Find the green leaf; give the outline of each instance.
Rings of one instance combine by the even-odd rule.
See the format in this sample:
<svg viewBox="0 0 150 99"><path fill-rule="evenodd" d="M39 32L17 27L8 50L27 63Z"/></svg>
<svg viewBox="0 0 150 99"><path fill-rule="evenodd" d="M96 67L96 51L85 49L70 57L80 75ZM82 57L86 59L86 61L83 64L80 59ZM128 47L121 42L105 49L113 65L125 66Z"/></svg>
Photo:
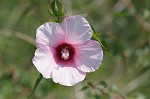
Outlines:
<svg viewBox="0 0 150 99"><path fill-rule="evenodd" d="M96 33L96 32L93 26L92 25L91 23L90 25L94 33Z"/></svg>
<svg viewBox="0 0 150 99"><path fill-rule="evenodd" d="M94 94L95 99L100 99L100 96L96 94L95 96Z"/></svg>
<svg viewBox="0 0 150 99"><path fill-rule="evenodd" d="M50 13L50 15L54 16L54 14L51 8L48 8Z"/></svg>
<svg viewBox="0 0 150 99"><path fill-rule="evenodd" d="M104 81L100 81L100 86L101 88L105 88L108 87L107 83Z"/></svg>
<svg viewBox="0 0 150 99"><path fill-rule="evenodd" d="M92 36L92 38L99 42L101 45L101 42L96 33L94 32Z"/></svg>
<svg viewBox="0 0 150 99"><path fill-rule="evenodd" d="M122 11L120 12L116 12L112 14L116 17L122 17L127 15L127 12Z"/></svg>
<svg viewBox="0 0 150 99"><path fill-rule="evenodd" d="M104 37L100 36L100 41L102 45L105 49L109 50L108 47L108 45L106 41L104 41L106 40L102 38Z"/></svg>
<svg viewBox="0 0 150 99"><path fill-rule="evenodd" d="M89 86L85 86L81 89L79 90L82 91L83 91L89 88Z"/></svg>
<svg viewBox="0 0 150 99"><path fill-rule="evenodd" d="M35 83L34 88L31 94L32 95L30 95L26 98L30 98L34 93L37 87L41 81L43 77L42 74L40 74Z"/></svg>
<svg viewBox="0 0 150 99"><path fill-rule="evenodd" d="M99 42L103 47L104 48L108 50L109 50L108 47L107 43L106 42L102 37L101 35L100 38L97 34L97 33L92 25L90 24L91 27L94 33L93 32L92 38ZM102 34L101 32L100 35Z"/></svg>

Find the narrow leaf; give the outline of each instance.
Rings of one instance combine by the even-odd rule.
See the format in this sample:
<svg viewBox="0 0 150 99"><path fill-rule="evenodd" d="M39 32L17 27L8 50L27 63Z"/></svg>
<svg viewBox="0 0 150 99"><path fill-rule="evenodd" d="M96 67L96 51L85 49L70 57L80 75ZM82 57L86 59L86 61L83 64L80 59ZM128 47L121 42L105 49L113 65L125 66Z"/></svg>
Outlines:
<svg viewBox="0 0 150 99"><path fill-rule="evenodd" d="M92 38L99 42L103 47L104 48L108 50L109 50L108 47L107 43L106 42L102 37L103 36L98 37L97 33L94 32L92 36Z"/></svg>
<svg viewBox="0 0 150 99"><path fill-rule="evenodd" d="M95 96L94 94L95 99L100 99L100 96L96 94Z"/></svg>
<svg viewBox="0 0 150 99"><path fill-rule="evenodd" d="M91 23L90 25L94 33L96 33L96 32L93 26L92 25Z"/></svg>
<svg viewBox="0 0 150 99"><path fill-rule="evenodd" d="M92 38L98 41L103 47L104 48L108 50L109 50L108 47L107 43L106 42L102 37L102 36L99 37L96 32L93 26L90 24L91 27L94 33L93 32Z"/></svg>
<svg viewBox="0 0 150 99"><path fill-rule="evenodd" d="M29 98L34 94L34 93L37 87L41 81L43 77L42 74L40 74L35 83L34 88L30 96L26 97Z"/></svg>
<svg viewBox="0 0 150 99"><path fill-rule="evenodd" d="M110 50L108 48L108 44L106 42L102 37L101 35L100 37L100 41L102 45L105 49Z"/></svg>
<svg viewBox="0 0 150 99"><path fill-rule="evenodd" d="M92 36L92 38L99 42L101 45L101 42L96 33L94 32Z"/></svg>
<svg viewBox="0 0 150 99"><path fill-rule="evenodd" d="M85 86L81 89L79 90L82 91L83 91L89 88L89 86Z"/></svg>
<svg viewBox="0 0 150 99"><path fill-rule="evenodd" d="M54 16L54 14L52 10L50 9L52 8L48 8L50 13L50 15Z"/></svg>
<svg viewBox="0 0 150 99"><path fill-rule="evenodd" d="M105 88L108 87L107 83L104 81L100 81L100 84L101 88Z"/></svg>

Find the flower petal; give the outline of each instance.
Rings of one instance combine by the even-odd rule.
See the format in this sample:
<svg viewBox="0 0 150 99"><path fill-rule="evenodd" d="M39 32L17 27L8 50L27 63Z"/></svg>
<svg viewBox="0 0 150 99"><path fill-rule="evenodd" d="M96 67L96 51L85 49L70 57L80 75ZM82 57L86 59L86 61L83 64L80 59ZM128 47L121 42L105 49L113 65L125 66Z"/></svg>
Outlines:
<svg viewBox="0 0 150 99"><path fill-rule="evenodd" d="M98 42L93 40L89 40L89 41L83 44L82 44L75 46L76 51L75 60L74 60L76 67L80 70L84 72L92 72L99 68L99 67L102 62L103 56L103 52L101 46Z"/></svg>
<svg viewBox="0 0 150 99"><path fill-rule="evenodd" d="M43 76L45 78L51 78L51 73L54 67L57 67L57 65L54 60L51 52L49 51L45 51L45 52L37 50L35 51L35 55L32 60L33 63L37 69Z"/></svg>
<svg viewBox="0 0 150 99"><path fill-rule="evenodd" d="M55 68L52 72L52 78L55 83L58 83L65 86L72 86L81 81L83 81L86 75L86 73L81 71L77 70L77 68L68 66L60 67L62 66Z"/></svg>
<svg viewBox="0 0 150 99"><path fill-rule="evenodd" d="M65 34L65 38L66 42L68 42L74 44L80 42L84 42L85 40L89 40L91 37L93 32L91 27L87 20L81 16L77 15L75 16L71 16L64 18L64 19L61 25L62 29Z"/></svg>
<svg viewBox="0 0 150 99"><path fill-rule="evenodd" d="M37 29L36 38L36 44L37 48L39 48L41 50L50 50L49 47L49 46L53 47L64 40L64 35L62 31L61 27L58 23L50 22L46 22L46 23L42 25Z"/></svg>

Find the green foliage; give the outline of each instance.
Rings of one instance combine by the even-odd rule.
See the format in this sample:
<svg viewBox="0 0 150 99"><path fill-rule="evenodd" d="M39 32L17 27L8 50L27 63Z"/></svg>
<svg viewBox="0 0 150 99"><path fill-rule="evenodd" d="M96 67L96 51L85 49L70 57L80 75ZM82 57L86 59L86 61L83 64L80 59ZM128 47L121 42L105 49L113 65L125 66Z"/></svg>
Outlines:
<svg viewBox="0 0 150 99"><path fill-rule="evenodd" d="M104 81L100 81L100 86L102 89L108 87L108 84Z"/></svg>
<svg viewBox="0 0 150 99"><path fill-rule="evenodd" d="M63 10L61 2L58 0L53 0L51 4L50 3L50 7L49 10L51 15L56 17L60 17L64 15L64 10Z"/></svg>
<svg viewBox="0 0 150 99"><path fill-rule="evenodd" d="M89 86L83 86L81 90L80 88L80 91L83 91L89 88Z"/></svg>
<svg viewBox="0 0 150 99"><path fill-rule="evenodd" d="M108 47L107 43L106 42L103 38L102 35L99 36L101 37L98 37L97 33L92 25L90 24L94 33L93 32L92 39L93 39L97 40L103 47L105 49L109 50ZM99 33L101 34L103 33Z"/></svg>
<svg viewBox="0 0 150 99"><path fill-rule="evenodd" d="M49 4L47 0L0 0L0 67L0 99L25 99L33 90L33 86L35 83L36 78L39 73L33 65L31 61L34 54L35 48L35 36L37 27L46 22L50 20L57 20L57 22L61 22L61 18L57 19L52 18L60 15L61 17L70 15L81 14L87 13L86 19L91 23L95 30L92 38L100 42L103 47L104 51L104 59L100 68L96 71L87 75L87 79L97 88L82 86L83 81L76 86L72 87L66 87L56 84L52 81L43 79L38 88L34 94L30 99L76 99L76 95L81 92L83 95L85 99L107 99L116 98L120 99L124 97L123 99L150 99L150 61L149 63L150 55L150 26L149 28L150 20L150 0L106 0L73 0L65 2L65 0L57 0L53 1L53 5L47 5ZM62 8L64 5L67 9L67 14ZM48 6L50 9L51 14L54 17L49 16ZM111 55L105 52L105 50L109 52L111 49ZM105 81L100 83L99 81ZM84 89L82 92L80 89Z"/></svg>
<svg viewBox="0 0 150 99"><path fill-rule="evenodd" d="M43 77L42 74L40 74L35 83L34 88L30 96L27 97L30 98L34 93L36 89L41 81Z"/></svg>
<svg viewBox="0 0 150 99"><path fill-rule="evenodd" d="M101 99L99 95L94 95L95 99Z"/></svg>

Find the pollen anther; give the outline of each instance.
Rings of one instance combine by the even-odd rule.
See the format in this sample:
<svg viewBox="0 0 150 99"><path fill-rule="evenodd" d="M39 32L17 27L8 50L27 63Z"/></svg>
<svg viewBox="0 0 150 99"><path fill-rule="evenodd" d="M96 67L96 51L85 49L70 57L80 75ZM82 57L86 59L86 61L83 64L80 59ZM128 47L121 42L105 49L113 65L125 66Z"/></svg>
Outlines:
<svg viewBox="0 0 150 99"><path fill-rule="evenodd" d="M62 53L61 58L63 58L65 60L69 59L69 50L68 52L67 48L65 48L61 50L61 55Z"/></svg>

